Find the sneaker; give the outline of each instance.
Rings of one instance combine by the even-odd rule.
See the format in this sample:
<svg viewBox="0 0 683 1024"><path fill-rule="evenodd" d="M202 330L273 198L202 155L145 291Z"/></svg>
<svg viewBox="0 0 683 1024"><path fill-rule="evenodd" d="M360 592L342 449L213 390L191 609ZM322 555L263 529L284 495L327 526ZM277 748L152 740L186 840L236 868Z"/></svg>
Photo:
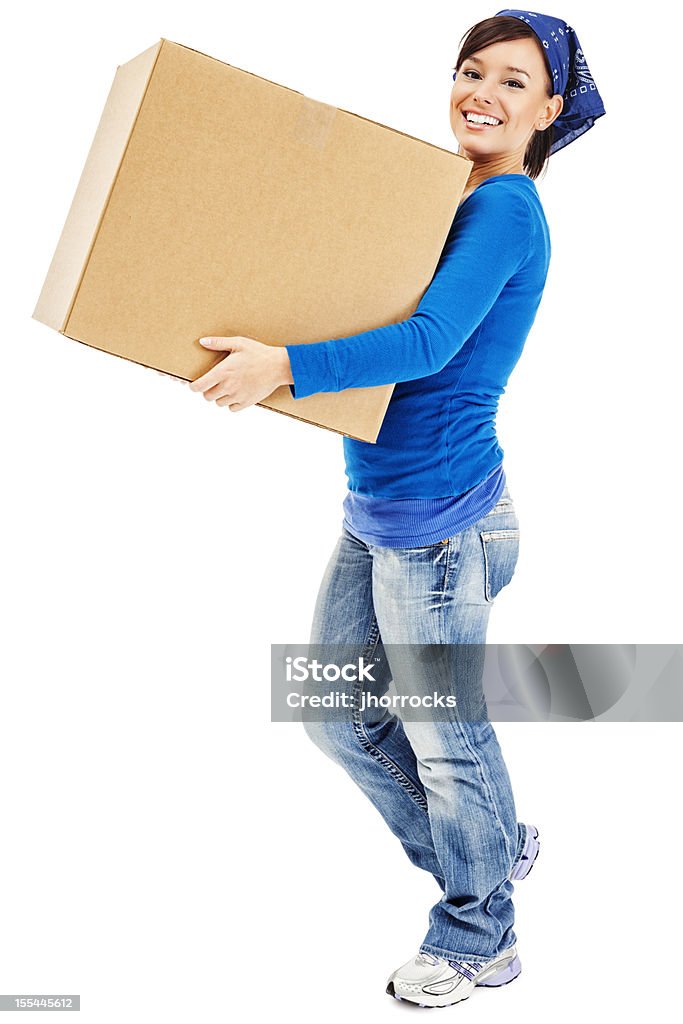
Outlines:
<svg viewBox="0 0 683 1024"><path fill-rule="evenodd" d="M538 855L540 847L540 843L538 839L538 829L533 825L526 825L526 838L523 850L520 859L511 872L509 878L512 880L519 880L525 878L529 873Z"/></svg>
<svg viewBox="0 0 683 1024"><path fill-rule="evenodd" d="M521 964L514 945L494 959L477 962L461 960L450 960L425 952L420 952L390 976L386 990L388 994L399 1000L407 1001L422 1007L446 1007L468 998L476 986L495 987L507 984L521 973Z"/></svg>

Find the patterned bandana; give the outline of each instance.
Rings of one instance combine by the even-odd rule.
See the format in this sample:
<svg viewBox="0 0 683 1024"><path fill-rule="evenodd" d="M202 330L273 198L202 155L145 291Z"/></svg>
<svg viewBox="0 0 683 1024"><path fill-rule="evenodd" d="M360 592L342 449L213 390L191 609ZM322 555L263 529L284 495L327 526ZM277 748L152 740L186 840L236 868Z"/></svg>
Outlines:
<svg viewBox="0 0 683 1024"><path fill-rule="evenodd" d="M552 72L554 93L562 95L564 102L563 110L552 124L553 139L550 149L551 154L572 142L592 127L597 118L605 114L605 108L590 71L576 33L567 23L555 17L528 11L505 9L497 12L496 16L518 17L529 25L541 41Z"/></svg>

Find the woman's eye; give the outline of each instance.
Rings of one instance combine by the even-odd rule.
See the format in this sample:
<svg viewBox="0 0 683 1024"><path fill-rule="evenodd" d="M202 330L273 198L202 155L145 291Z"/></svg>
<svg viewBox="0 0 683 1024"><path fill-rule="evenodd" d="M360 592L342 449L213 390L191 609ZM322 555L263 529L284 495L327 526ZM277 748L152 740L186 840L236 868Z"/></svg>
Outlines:
<svg viewBox="0 0 683 1024"><path fill-rule="evenodd" d="M475 76L480 77L478 72L472 69L468 69L462 73L466 76L477 75ZM526 87L521 83L516 80L507 80L506 84L512 83L512 84L521 89ZM456 73L453 76L454 80L456 77Z"/></svg>

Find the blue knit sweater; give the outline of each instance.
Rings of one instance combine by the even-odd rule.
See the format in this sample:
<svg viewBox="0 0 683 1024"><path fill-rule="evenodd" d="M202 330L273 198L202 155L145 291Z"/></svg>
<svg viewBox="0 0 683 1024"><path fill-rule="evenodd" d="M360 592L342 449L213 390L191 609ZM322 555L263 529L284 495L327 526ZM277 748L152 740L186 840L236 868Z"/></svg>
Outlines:
<svg viewBox="0 0 683 1024"><path fill-rule="evenodd" d="M396 383L375 444L342 437L349 491L376 499L452 499L472 490L501 465L503 453L494 430L498 401L519 358L540 304L549 266L551 240L535 182L525 174L503 174L485 179L458 207L432 280L410 318L351 336L287 347L294 383L289 389L296 400L317 393Z"/></svg>

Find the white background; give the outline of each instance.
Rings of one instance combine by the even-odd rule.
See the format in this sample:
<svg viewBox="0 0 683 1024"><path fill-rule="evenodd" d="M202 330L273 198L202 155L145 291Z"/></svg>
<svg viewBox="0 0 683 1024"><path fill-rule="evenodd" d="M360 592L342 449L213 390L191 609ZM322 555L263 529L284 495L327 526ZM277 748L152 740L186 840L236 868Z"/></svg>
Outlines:
<svg viewBox="0 0 683 1024"><path fill-rule="evenodd" d="M60 336L30 319L117 66L165 37L455 152L447 111L459 39L474 22L497 12L488 4L358 2L120 3L109 7L65 1L33 4L5 21L3 58L5 249L2 558L5 608L1 699L0 993L80 993L86 1022L221 1021L296 1014L300 1020L392 1019L404 1009L384 994L385 977L417 950L438 892L433 880L415 869L362 792L297 727L269 723L269 644L306 641L320 577L340 531L345 484L340 436L259 407L232 414L166 377ZM554 254L542 307L501 404L498 425L509 485L522 525L522 549L515 579L495 603L489 635L491 642L668 643L680 640L680 326L678 166L674 159L680 105L677 12L640 24L642 5L581 3L556 8L578 34L608 112L587 135L553 157L539 188L551 232ZM515 893L522 975L512 986L476 992L457 1012L481 1020L657 1013L672 1016L680 938L680 859L676 855L680 725L536 724L496 726L513 781L519 818L539 824L543 845L538 864Z"/></svg>

